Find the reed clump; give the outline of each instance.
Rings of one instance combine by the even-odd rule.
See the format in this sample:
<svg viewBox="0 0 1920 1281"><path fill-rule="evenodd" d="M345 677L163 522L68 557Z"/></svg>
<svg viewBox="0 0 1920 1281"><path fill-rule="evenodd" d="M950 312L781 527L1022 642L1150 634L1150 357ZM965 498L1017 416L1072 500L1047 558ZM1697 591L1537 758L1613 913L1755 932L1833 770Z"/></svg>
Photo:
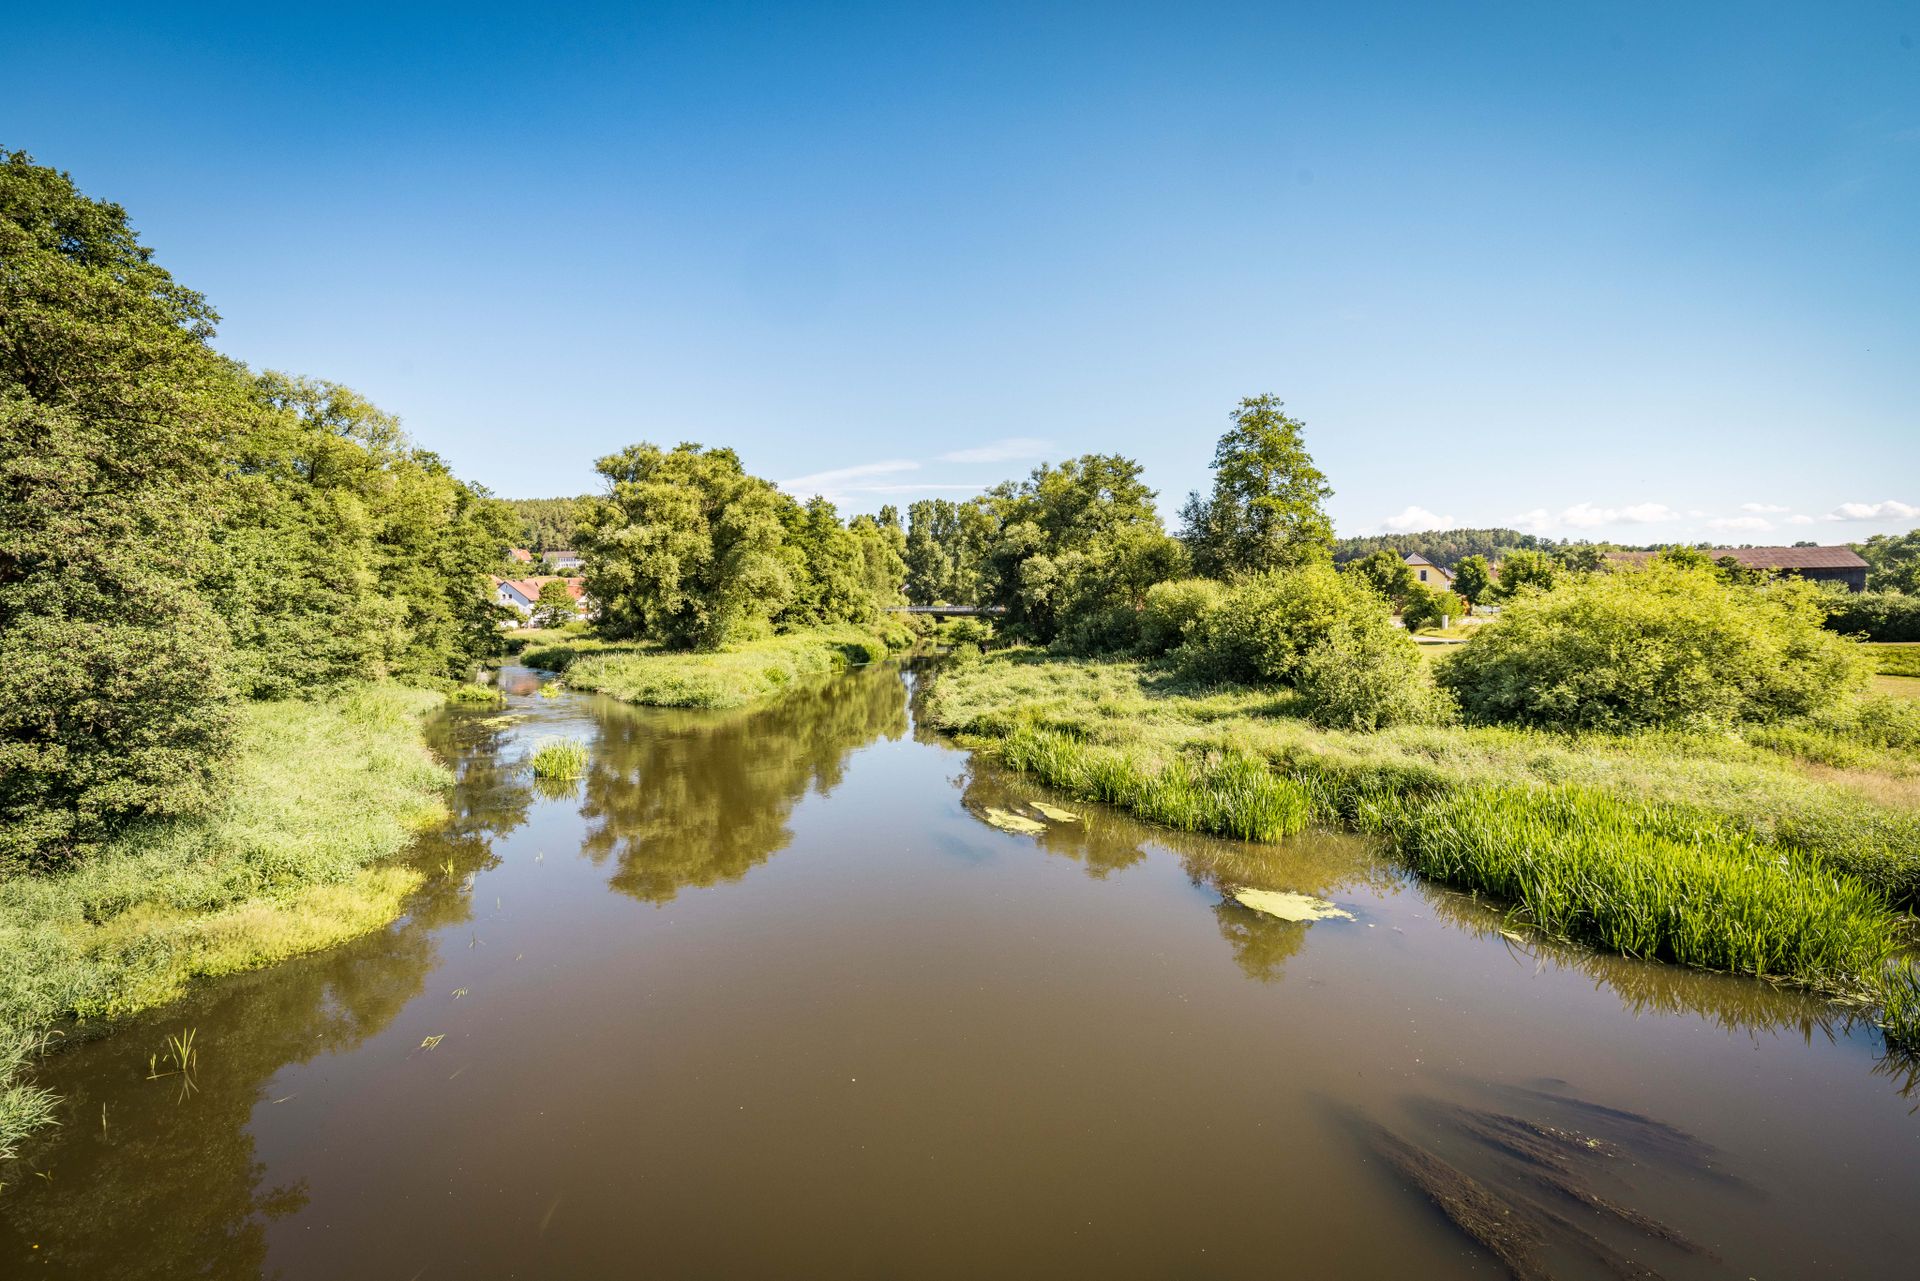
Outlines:
<svg viewBox="0 0 1920 1281"><path fill-rule="evenodd" d="M587 745L583 741L575 739L557 739L544 742L537 746L532 755L531 762L534 775L538 778L556 781L573 781L584 775L589 757Z"/></svg>

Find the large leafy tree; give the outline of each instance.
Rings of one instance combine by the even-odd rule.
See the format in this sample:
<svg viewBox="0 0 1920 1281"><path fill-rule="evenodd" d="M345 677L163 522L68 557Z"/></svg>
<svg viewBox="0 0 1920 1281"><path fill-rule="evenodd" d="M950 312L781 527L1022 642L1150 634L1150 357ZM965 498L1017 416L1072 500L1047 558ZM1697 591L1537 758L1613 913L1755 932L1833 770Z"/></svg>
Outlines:
<svg viewBox="0 0 1920 1281"><path fill-rule="evenodd" d="M747 475L734 451L684 443L669 451L644 442L599 460L596 467L608 482L608 493L586 504L575 537L587 559L587 590L599 606L602 629L612 636L651 637L675 647L714 648L762 629L785 604L793 589L782 548L781 496L769 482Z"/></svg>
<svg viewBox="0 0 1920 1281"><path fill-rule="evenodd" d="M818 495L803 505L783 496L780 509L784 536L783 556L793 590L774 620L785 627L871 620L878 605L865 580L866 563L858 540L841 522L833 503Z"/></svg>
<svg viewBox="0 0 1920 1281"><path fill-rule="evenodd" d="M1493 576L1488 560L1484 555L1474 554L1462 558L1455 567L1454 590L1470 603L1478 604L1489 600L1493 589Z"/></svg>
<svg viewBox="0 0 1920 1281"><path fill-rule="evenodd" d="M1869 589L1876 591L1890 591L1920 596L1920 529L1901 535L1875 535L1862 544L1854 544L1854 549L1869 565Z"/></svg>
<svg viewBox="0 0 1920 1281"><path fill-rule="evenodd" d="M1331 556L1332 528L1322 504L1333 493L1323 473L1314 466L1303 440L1304 424L1282 412L1282 402L1269 395L1243 399L1230 416L1231 426L1218 442L1213 465L1215 477L1212 495L1191 494L1183 510L1184 535L1197 573L1222 578L1294 567Z"/></svg>
<svg viewBox="0 0 1920 1281"><path fill-rule="evenodd" d="M1023 484L1003 483L986 496L998 527L983 556L984 590L991 603L1006 607L1011 627L1042 643L1064 637L1076 648L1120 648L1131 645L1146 590L1157 582L1184 576L1187 566L1185 551L1165 533L1153 503L1154 493L1140 478L1140 464L1123 456L1089 454L1057 465L1043 464Z"/></svg>
<svg viewBox="0 0 1920 1281"><path fill-rule="evenodd" d="M131 817L189 812L210 802L213 767L231 743L226 629L194 589L194 571L209 547L209 492L223 430L247 401L246 380L208 346L217 316L202 296L177 284L140 243L121 206L85 198L66 174L35 164L23 153L0 151L0 868L71 857Z"/></svg>

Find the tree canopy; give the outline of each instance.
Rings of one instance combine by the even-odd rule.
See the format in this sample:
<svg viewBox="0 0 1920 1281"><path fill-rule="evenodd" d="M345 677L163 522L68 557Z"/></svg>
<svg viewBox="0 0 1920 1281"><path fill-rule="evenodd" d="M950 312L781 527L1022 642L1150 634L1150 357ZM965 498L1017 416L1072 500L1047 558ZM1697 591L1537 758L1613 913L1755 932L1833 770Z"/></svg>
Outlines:
<svg viewBox="0 0 1920 1281"><path fill-rule="evenodd" d="M1304 424L1282 412L1282 403L1270 395L1244 398L1230 416L1232 426L1219 440L1213 463L1215 478L1211 496L1191 495L1182 511L1183 537L1198 573L1218 578L1290 568L1330 557L1333 529L1322 505L1333 490L1307 452L1303 438Z"/></svg>

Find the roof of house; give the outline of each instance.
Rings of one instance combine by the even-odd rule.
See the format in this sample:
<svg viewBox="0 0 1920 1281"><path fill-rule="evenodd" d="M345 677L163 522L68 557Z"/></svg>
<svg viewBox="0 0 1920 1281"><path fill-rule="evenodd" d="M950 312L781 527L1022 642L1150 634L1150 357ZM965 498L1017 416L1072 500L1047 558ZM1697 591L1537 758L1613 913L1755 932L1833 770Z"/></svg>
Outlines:
<svg viewBox="0 0 1920 1281"><path fill-rule="evenodd" d="M1411 565L1425 565L1437 567L1429 560L1422 555L1416 552L1407 554L1403 557L1404 563Z"/></svg>
<svg viewBox="0 0 1920 1281"><path fill-rule="evenodd" d="M534 559L532 553L528 548L515 547L509 549L509 557L517 561L530 562Z"/></svg>
<svg viewBox="0 0 1920 1281"><path fill-rule="evenodd" d="M567 585L570 596L579 600L584 594L584 578L547 575L515 579L495 578L496 584L509 587L529 601L537 600L542 587L549 582L562 581Z"/></svg>
<svg viewBox="0 0 1920 1281"><path fill-rule="evenodd" d="M1865 569L1868 564L1848 546L1841 546L1717 548L1710 554L1716 559L1731 558L1743 566L1760 569Z"/></svg>
<svg viewBox="0 0 1920 1281"><path fill-rule="evenodd" d="M1783 570L1828 569L1863 569L1868 564L1848 547L1842 546L1716 548L1705 552L1712 559L1730 558L1747 568ZM1659 553L1649 551L1617 551L1606 553L1605 559L1616 564L1645 564Z"/></svg>

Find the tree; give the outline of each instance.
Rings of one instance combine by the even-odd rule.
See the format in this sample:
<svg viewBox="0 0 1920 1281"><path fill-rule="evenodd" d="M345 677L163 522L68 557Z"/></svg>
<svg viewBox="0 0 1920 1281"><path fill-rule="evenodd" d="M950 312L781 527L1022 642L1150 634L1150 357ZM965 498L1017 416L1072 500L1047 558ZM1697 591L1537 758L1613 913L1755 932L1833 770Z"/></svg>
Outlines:
<svg viewBox="0 0 1920 1281"><path fill-rule="evenodd" d="M1481 604L1488 600L1492 592L1492 574L1487 557L1476 554L1464 557L1454 567L1454 590L1471 604Z"/></svg>
<svg viewBox="0 0 1920 1281"><path fill-rule="evenodd" d="M1007 609L1007 625L1031 639L1046 644L1106 613L1105 625L1082 633L1075 643L1101 648L1127 647L1148 587L1164 579L1186 575L1185 549L1166 535L1153 504L1154 492L1141 481L1139 463L1117 455L1086 455L1058 465L1042 464L1023 484L1004 483L988 493L985 505L997 525L982 559L982 597Z"/></svg>
<svg viewBox="0 0 1920 1281"><path fill-rule="evenodd" d="M518 522L512 533L514 544L525 547L537 553L555 550L572 550L579 510L583 503L591 501L589 497L504 500Z"/></svg>
<svg viewBox="0 0 1920 1281"><path fill-rule="evenodd" d="M1466 603L1461 597L1450 591L1432 589L1417 584L1402 602L1402 620L1406 630L1415 631L1429 627L1439 627L1445 619L1461 617L1466 614Z"/></svg>
<svg viewBox="0 0 1920 1281"><path fill-rule="evenodd" d="M1390 550L1379 550L1343 565L1342 572L1354 575L1367 583L1375 593L1398 608L1420 587L1413 570L1397 552Z"/></svg>
<svg viewBox="0 0 1920 1281"><path fill-rule="evenodd" d="M1561 580L1564 571L1552 556L1541 551L1520 550L1512 553L1500 564L1494 594L1503 600L1513 599L1525 590L1551 591Z"/></svg>
<svg viewBox="0 0 1920 1281"><path fill-rule="evenodd" d="M566 579L554 578L542 584L535 602L531 620L535 626L551 628L559 627L572 620L576 615L576 603Z"/></svg>
<svg viewBox="0 0 1920 1281"><path fill-rule="evenodd" d="M841 523L834 505L822 496L814 497L803 506L782 494L780 501L780 517L785 538L782 554L793 590L774 621L787 627L869 621L876 613L876 602L865 581L865 560L857 539Z"/></svg>
<svg viewBox="0 0 1920 1281"><path fill-rule="evenodd" d="M1855 544L1854 549L1869 564L1868 587L1874 591L1890 591L1920 596L1920 528L1902 535L1875 535L1862 544Z"/></svg>
<svg viewBox="0 0 1920 1281"><path fill-rule="evenodd" d="M677 648L715 648L764 628L794 591L782 553L781 496L769 482L747 475L734 451L684 443L667 452L644 442L599 460L596 467L608 482L608 494L589 503L575 534L580 549L588 555L587 590L601 610L601 629L613 637L650 637Z"/></svg>
<svg viewBox="0 0 1920 1281"><path fill-rule="evenodd" d="M849 529L859 552L859 576L864 591L875 611L896 606L904 602L907 567L904 557L907 537L900 527L897 513L891 506L882 509L879 520L863 514L850 522Z"/></svg>
<svg viewBox="0 0 1920 1281"><path fill-rule="evenodd" d="M217 316L202 296L177 284L140 243L120 205L87 199L64 173L36 165L23 153L0 150L0 870L69 859L132 818L193 812L212 801L214 767L232 744L228 632L195 590L194 575L209 550L209 495L225 426L245 411L246 381L208 346Z"/></svg>
<svg viewBox="0 0 1920 1281"><path fill-rule="evenodd" d="M1281 403L1269 394L1244 399L1231 415L1232 426L1218 441L1214 462L1215 482L1210 499L1192 494L1183 510L1184 534L1197 573L1222 578L1294 567L1331 556L1332 529L1322 505L1332 492L1323 473L1314 466L1302 439L1304 424L1281 412Z"/></svg>

